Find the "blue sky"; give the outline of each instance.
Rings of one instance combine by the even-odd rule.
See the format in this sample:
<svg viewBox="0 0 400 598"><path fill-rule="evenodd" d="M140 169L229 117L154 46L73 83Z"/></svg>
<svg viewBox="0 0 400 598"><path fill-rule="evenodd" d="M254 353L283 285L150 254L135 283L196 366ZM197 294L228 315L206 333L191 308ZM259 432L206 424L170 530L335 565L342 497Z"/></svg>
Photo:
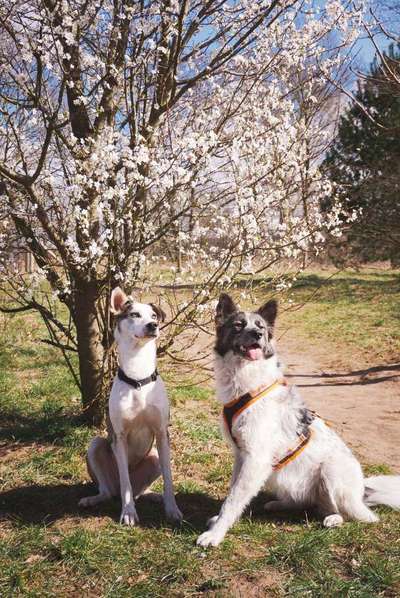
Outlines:
<svg viewBox="0 0 400 598"><path fill-rule="evenodd" d="M380 18L386 30L393 32L399 37L400 29L400 0L370 0L370 6L372 6L375 14ZM363 70L367 70L375 55L376 50L373 44L366 34L355 44L355 52L357 53L358 61ZM394 40L389 40L382 34L376 35L375 40L378 47L384 50Z"/></svg>
<svg viewBox="0 0 400 598"><path fill-rule="evenodd" d="M373 60L376 52L375 48L373 44L370 39L366 38L362 38L356 42L354 49L360 69L364 72L369 71L369 66ZM377 40L377 44L381 49L385 49L387 45L387 40L381 39Z"/></svg>

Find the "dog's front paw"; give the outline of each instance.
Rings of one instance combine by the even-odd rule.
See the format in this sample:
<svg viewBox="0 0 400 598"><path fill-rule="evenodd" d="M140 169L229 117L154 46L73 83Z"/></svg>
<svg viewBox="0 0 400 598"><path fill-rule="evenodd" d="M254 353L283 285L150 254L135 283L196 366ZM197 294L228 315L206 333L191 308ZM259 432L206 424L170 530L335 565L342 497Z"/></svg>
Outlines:
<svg viewBox="0 0 400 598"><path fill-rule="evenodd" d="M212 528L199 536L197 540L196 544L203 547L214 546L218 546L222 540L225 534L218 533Z"/></svg>
<svg viewBox="0 0 400 598"><path fill-rule="evenodd" d="M120 518L120 523L130 526L134 526L134 525L139 523L139 519L134 505L130 504L123 507Z"/></svg>
<svg viewBox="0 0 400 598"><path fill-rule="evenodd" d="M166 517L169 522L174 525L180 525L182 521L183 517L182 513L176 505L172 507L166 507L165 510Z"/></svg>
<svg viewBox="0 0 400 598"><path fill-rule="evenodd" d="M339 514L332 514L324 518L323 522L323 526L328 528L337 527L342 525L344 521L342 516Z"/></svg>

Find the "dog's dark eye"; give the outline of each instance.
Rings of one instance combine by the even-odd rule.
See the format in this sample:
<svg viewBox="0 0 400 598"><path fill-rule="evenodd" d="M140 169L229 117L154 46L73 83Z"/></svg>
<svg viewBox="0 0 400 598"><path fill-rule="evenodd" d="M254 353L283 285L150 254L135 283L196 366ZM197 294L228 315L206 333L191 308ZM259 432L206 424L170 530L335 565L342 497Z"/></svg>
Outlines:
<svg viewBox="0 0 400 598"><path fill-rule="evenodd" d="M156 319L154 320L158 319L156 314L154 312L151 317L153 318L151 319Z"/></svg>
<svg viewBox="0 0 400 598"><path fill-rule="evenodd" d="M244 327L244 323L240 321L233 323L234 330L237 332L241 331Z"/></svg>
<svg viewBox="0 0 400 598"><path fill-rule="evenodd" d="M259 329L264 330L265 327L264 326L260 321L256 321L255 324Z"/></svg>
<svg viewBox="0 0 400 598"><path fill-rule="evenodd" d="M141 316L142 315L138 312L133 312L129 314L131 318L140 318Z"/></svg>

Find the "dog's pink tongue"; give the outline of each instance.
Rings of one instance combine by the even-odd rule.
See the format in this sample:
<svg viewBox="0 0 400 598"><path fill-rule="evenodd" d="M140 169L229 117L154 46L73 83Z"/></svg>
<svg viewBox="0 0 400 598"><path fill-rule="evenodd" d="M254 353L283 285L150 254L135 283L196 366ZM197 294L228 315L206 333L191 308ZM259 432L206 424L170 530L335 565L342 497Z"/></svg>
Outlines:
<svg viewBox="0 0 400 598"><path fill-rule="evenodd" d="M246 356L251 360L257 360L262 358L262 352L261 348L257 347L258 348L253 348L249 347L246 352Z"/></svg>

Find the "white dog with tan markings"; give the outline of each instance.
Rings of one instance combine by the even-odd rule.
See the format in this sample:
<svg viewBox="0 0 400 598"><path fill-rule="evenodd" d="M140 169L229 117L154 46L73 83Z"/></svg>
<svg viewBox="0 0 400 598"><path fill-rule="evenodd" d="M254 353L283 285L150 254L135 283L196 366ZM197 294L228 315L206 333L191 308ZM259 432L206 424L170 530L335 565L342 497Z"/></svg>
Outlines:
<svg viewBox="0 0 400 598"><path fill-rule="evenodd" d="M165 315L160 308L152 304L137 303L119 288L115 288L111 296L111 310L117 319L114 334L117 343L119 356L119 368L113 384L109 401L108 438L97 437L92 440L87 453L87 463L89 474L98 487L98 495L82 498L78 504L85 507L95 505L120 494L122 502L121 523L132 526L139 522L135 506L135 499L144 494L155 479L162 473L164 485L163 499L167 518L175 524L181 521L182 515L176 503L172 483L168 429L169 421L169 404L164 384L156 368L156 340L159 335L159 323L164 320Z"/></svg>
<svg viewBox="0 0 400 598"><path fill-rule="evenodd" d="M263 487L274 498L264 505L267 511L316 507L323 518L324 527L340 526L344 520L375 522L379 518L368 506L384 504L400 510L400 476L378 476L364 479L360 464L346 445L324 421L306 407L295 388L289 387L283 378L278 362L273 339L273 331L278 307L274 300L269 301L254 312L240 311L228 295L222 294L218 303L216 317L215 369L217 397L223 405L223 431L234 452L234 465L230 490L218 516L209 521L210 528L198 538L197 543L202 546L217 546L251 500Z"/></svg>

